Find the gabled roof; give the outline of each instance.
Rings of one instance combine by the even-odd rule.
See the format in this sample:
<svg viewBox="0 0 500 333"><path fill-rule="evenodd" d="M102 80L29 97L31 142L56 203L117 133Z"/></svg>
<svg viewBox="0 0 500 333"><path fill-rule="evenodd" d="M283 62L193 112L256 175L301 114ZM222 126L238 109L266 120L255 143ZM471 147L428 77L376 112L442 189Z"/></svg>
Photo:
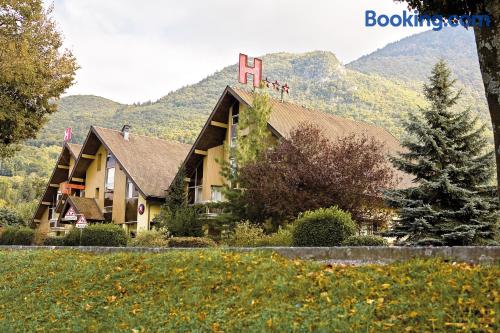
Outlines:
<svg viewBox="0 0 500 333"><path fill-rule="evenodd" d="M302 123L307 122L313 123L323 129L329 138L338 138L347 136L353 134L366 135L370 137L374 137L378 140L384 142L388 150L392 152L400 151L401 147L398 140L384 128L374 125L341 117L301 106L284 101L284 102L271 98L272 112L268 123L281 137L288 137L292 130ZM251 106L253 101L252 93L242 89L234 88L230 88L247 106Z"/></svg>
<svg viewBox="0 0 500 333"><path fill-rule="evenodd" d="M65 142L63 145L62 150L58 158L54 169L49 179L44 192L39 203L34 215L34 219L38 219L42 217L44 207L41 202L51 202L58 191L58 189L49 185L51 184L59 184L63 182L68 180L68 169L58 168L58 165L69 166L70 162L71 155L75 161L80 151L82 146L78 144L74 144Z"/></svg>
<svg viewBox="0 0 500 333"><path fill-rule="evenodd" d="M87 220L94 221L104 221L105 219L98 205L96 200L92 198L88 198L73 196L68 196L65 203L61 213L58 219L62 219L69 205L73 206L77 214L83 214Z"/></svg>
<svg viewBox="0 0 500 333"><path fill-rule="evenodd" d="M129 140L125 140L121 131L92 126L82 148L70 178L84 178L86 171L92 160L82 158L82 154L95 155L101 144L114 156L127 175L145 198L164 198L166 190L177 173L179 167L189 151L190 145L185 144L174 141L155 138L129 133Z"/></svg>
<svg viewBox="0 0 500 333"><path fill-rule="evenodd" d="M82 146L83 145L71 143L66 143L69 149L69 151L72 155L75 160L77 159L80 153Z"/></svg>
<svg viewBox="0 0 500 333"><path fill-rule="evenodd" d="M268 122L268 126L272 133L278 137L288 137L293 129L306 121L317 125L322 128L327 136L334 139L352 134L359 134L374 138L384 143L390 155L402 151L399 141L385 129L368 123L348 119L297 105L292 103L280 101L270 98L272 112ZM220 144L225 135L225 129L209 125L214 121L228 123L228 114L224 111L236 102L251 106L253 100L252 93L245 90L227 86L195 142L184 163L188 174L200 161L201 157L194 154L195 149L205 150ZM401 180L398 187L409 187L412 183L412 177L395 169L396 176Z"/></svg>

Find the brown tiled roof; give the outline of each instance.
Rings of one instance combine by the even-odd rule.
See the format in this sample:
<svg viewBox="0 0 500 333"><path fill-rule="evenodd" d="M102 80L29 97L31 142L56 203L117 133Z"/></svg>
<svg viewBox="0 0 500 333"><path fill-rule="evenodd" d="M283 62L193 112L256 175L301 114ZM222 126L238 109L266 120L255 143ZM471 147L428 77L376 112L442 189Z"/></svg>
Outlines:
<svg viewBox="0 0 500 333"><path fill-rule="evenodd" d="M95 199L91 198L87 198L74 196L68 196L67 200L67 204L71 204L76 209L77 213L84 215L87 220L102 221L105 219Z"/></svg>
<svg viewBox="0 0 500 333"><path fill-rule="evenodd" d="M123 138L122 132L100 127L93 127L93 129L104 145L108 147L117 160L139 189L146 197L156 197L161 198L165 196L165 191L168 187L176 175L181 164L187 155L192 146L174 141L155 138L130 133L128 141Z"/></svg>
<svg viewBox="0 0 500 333"><path fill-rule="evenodd" d="M348 119L311 109L287 102L282 102L272 98L271 99L272 112L268 124L278 133L284 137L288 137L292 130L302 123L309 122L317 125L324 130L325 134L331 138L337 138L353 134L366 135L384 143L388 151L388 155L394 155L403 150L398 140L384 128L363 122ZM400 180L398 187L403 188L411 186L413 177L398 170L395 170L395 174ZM228 88L243 100L248 105L252 105L253 98L251 93L245 90L237 88Z"/></svg>
<svg viewBox="0 0 500 333"><path fill-rule="evenodd" d="M67 145L69 148L70 153L72 154L74 159L76 160L78 157L82 148L82 145L78 144L71 143L67 143Z"/></svg>

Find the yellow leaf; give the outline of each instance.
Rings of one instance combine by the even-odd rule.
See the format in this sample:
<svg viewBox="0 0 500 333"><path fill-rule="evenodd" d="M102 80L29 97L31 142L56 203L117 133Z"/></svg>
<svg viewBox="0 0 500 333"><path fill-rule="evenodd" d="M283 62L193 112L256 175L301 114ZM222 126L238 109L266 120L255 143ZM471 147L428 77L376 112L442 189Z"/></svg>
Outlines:
<svg viewBox="0 0 500 333"><path fill-rule="evenodd" d="M266 321L267 326L271 328L273 324L273 321L271 317L270 319Z"/></svg>
<svg viewBox="0 0 500 333"><path fill-rule="evenodd" d="M375 302L375 300L371 299L367 299L366 302L367 304L371 304Z"/></svg>
<svg viewBox="0 0 500 333"><path fill-rule="evenodd" d="M387 283L381 285L382 287L382 289L389 289L391 285Z"/></svg>
<svg viewBox="0 0 500 333"><path fill-rule="evenodd" d="M412 311L409 313L409 317L412 318L414 318L418 316L418 313L416 311Z"/></svg>

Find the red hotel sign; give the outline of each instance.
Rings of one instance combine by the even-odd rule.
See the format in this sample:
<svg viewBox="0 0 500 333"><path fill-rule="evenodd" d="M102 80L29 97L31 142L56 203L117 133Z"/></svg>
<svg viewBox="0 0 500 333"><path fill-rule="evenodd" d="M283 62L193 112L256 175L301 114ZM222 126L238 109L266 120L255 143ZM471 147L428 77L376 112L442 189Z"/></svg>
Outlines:
<svg viewBox="0 0 500 333"><path fill-rule="evenodd" d="M248 56L240 53L239 58L239 64L238 81L243 84L247 84L247 80L248 74L253 74L253 87L258 88L262 79L262 60L258 58L254 58L254 67L248 65Z"/></svg>

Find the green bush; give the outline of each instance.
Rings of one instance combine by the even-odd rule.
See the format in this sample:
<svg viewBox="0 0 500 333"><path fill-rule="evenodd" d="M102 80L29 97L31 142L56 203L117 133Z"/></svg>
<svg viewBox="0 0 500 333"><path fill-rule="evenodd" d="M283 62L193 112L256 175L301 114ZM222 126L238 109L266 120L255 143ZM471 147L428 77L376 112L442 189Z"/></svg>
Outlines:
<svg viewBox="0 0 500 333"><path fill-rule="evenodd" d="M380 236L370 235L355 235L347 238L342 244L342 245L347 246L387 246L388 244L387 240L384 238Z"/></svg>
<svg viewBox="0 0 500 333"><path fill-rule="evenodd" d="M0 209L0 227L15 226L22 226L24 225L24 221L15 213L11 210L8 209L4 207L3 207L1 208Z"/></svg>
<svg viewBox="0 0 500 333"><path fill-rule="evenodd" d="M217 245L212 239L204 237L173 237L168 240L168 246L171 247L180 247L193 248L210 247L214 247Z"/></svg>
<svg viewBox="0 0 500 333"><path fill-rule="evenodd" d="M0 245L32 245L35 233L33 229L26 227L4 227L0 236Z"/></svg>
<svg viewBox="0 0 500 333"><path fill-rule="evenodd" d="M253 247L257 246L261 240L265 235L263 229L257 226L252 224L248 221L244 221L237 224L233 232L229 236L226 243L230 246L245 247Z"/></svg>
<svg viewBox="0 0 500 333"><path fill-rule="evenodd" d="M180 237L200 237L204 235L203 229L202 222L199 218L199 210L195 207L187 206L189 207L180 207L174 210L166 209L163 215L164 215L165 223L168 229L172 234L173 236Z"/></svg>
<svg viewBox="0 0 500 333"><path fill-rule="evenodd" d="M292 237L293 227L290 225L284 227L280 227L277 232L267 235L265 234L263 229L246 221L237 224L234 230L230 235L226 242L229 246L244 247L273 246L291 246L292 242Z"/></svg>
<svg viewBox="0 0 500 333"><path fill-rule="evenodd" d="M43 245L48 246L65 246L66 240L66 238L61 236L48 236L44 239L43 244Z"/></svg>
<svg viewBox="0 0 500 333"><path fill-rule="evenodd" d="M292 223L287 225L279 228L277 232L267 235L259 242L258 246L292 246L293 242L293 231L295 227Z"/></svg>
<svg viewBox="0 0 500 333"><path fill-rule="evenodd" d="M313 211L306 212L300 215L296 222L295 228L293 232L293 246L340 246L344 240L356 233L356 226L351 217L350 213L343 211L337 207L330 208L323 208Z"/></svg>
<svg viewBox="0 0 500 333"><path fill-rule="evenodd" d="M80 244L80 238L81 234L83 231L79 229L75 228L74 228L70 230L69 233L64 236L64 245L67 246L79 246Z"/></svg>
<svg viewBox="0 0 500 333"><path fill-rule="evenodd" d="M135 238L130 241L129 246L136 247L166 247L168 244L166 234L157 230L148 230L139 232Z"/></svg>
<svg viewBox="0 0 500 333"><path fill-rule="evenodd" d="M81 230L74 227L64 238L64 245L69 246L127 246L128 237L124 229L120 226L113 224L94 224L96 225L91 225Z"/></svg>
<svg viewBox="0 0 500 333"><path fill-rule="evenodd" d="M81 246L105 246L118 247L127 245L128 237L125 231L121 226L114 224L94 224L96 225L91 225L83 229L81 236Z"/></svg>

